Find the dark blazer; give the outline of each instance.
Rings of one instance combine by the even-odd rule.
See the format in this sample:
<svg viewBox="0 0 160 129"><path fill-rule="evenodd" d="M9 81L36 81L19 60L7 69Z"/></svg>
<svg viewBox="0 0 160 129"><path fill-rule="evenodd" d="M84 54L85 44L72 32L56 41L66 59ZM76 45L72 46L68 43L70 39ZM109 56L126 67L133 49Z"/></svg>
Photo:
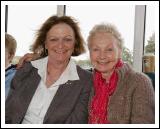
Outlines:
<svg viewBox="0 0 160 129"><path fill-rule="evenodd" d="M87 123L88 121L88 104L90 92L92 84L92 74L89 72L82 69L78 66L77 65L77 69L80 80L70 81L64 84L60 85L60 86L47 111L46 115L45 115L43 123L58 124L68 123L69 124L71 123L76 124ZM36 90L41 79L41 78L38 73L36 68L32 66L30 62L29 62L24 65L24 67L18 70L13 79L11 85L11 89L5 104L5 122L9 124L9 123L14 124L19 124L22 122L27 110L29 105Z"/></svg>

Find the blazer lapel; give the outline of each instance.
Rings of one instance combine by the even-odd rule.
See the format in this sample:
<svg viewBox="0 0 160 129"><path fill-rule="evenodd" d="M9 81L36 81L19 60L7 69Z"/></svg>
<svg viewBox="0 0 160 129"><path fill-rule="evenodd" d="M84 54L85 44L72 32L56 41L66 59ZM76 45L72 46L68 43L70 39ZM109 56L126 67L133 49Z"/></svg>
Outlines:
<svg viewBox="0 0 160 129"><path fill-rule="evenodd" d="M59 89L57 91L56 95L55 95L53 100L52 101L46 114L44 119L43 123L47 123L46 122L49 116L51 116L55 115L55 117L51 120L54 121L57 119L56 114L58 114L58 112L61 112L58 107L59 105L60 104L64 102L66 97L69 97L67 96L71 93L69 92L72 92L73 88L79 88L79 90L76 91L79 91L80 89L81 87L76 84L79 84L80 80L75 80L77 81L69 81L62 85L60 85Z"/></svg>
<svg viewBox="0 0 160 129"><path fill-rule="evenodd" d="M26 82L26 80L21 82L21 84L25 85L23 87L25 88L21 89L21 91L18 96L19 96L20 103L19 101L22 111L21 109L22 116L24 116L27 110L33 96L37 88L41 78L40 77L37 73L35 75L34 71L27 80ZM33 81L28 81L31 80Z"/></svg>

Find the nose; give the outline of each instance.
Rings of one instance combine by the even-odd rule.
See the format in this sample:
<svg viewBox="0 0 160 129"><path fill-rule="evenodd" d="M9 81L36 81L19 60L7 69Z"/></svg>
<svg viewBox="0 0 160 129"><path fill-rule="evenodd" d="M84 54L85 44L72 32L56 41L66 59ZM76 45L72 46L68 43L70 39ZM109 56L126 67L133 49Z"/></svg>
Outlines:
<svg viewBox="0 0 160 129"><path fill-rule="evenodd" d="M100 51L99 56L100 59L105 59L106 57L106 53L102 51Z"/></svg>
<svg viewBox="0 0 160 129"><path fill-rule="evenodd" d="M57 46L59 48L63 48L64 45L63 40L59 40Z"/></svg>

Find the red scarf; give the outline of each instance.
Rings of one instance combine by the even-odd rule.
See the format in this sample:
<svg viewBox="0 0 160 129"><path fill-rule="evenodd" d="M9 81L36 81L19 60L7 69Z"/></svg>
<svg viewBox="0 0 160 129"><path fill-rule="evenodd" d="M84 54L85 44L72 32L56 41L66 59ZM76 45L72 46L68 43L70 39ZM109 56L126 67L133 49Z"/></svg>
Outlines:
<svg viewBox="0 0 160 129"><path fill-rule="evenodd" d="M109 97L112 95L115 90L117 83L118 79L118 75L115 70L113 72L110 78L108 83L106 83L106 80L102 78L102 74L99 72L95 70L94 79L94 86L95 94L91 102L90 108L89 119L89 124L105 124L110 123L107 119L107 109ZM122 66L123 64L122 60L119 60L115 66L115 69Z"/></svg>

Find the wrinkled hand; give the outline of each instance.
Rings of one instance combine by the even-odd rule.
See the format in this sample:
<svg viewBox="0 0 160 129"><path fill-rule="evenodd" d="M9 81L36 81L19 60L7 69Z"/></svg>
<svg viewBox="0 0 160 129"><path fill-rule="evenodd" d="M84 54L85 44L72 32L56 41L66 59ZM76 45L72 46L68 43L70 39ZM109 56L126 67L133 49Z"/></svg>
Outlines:
<svg viewBox="0 0 160 129"><path fill-rule="evenodd" d="M38 59L39 57L39 55L37 54L32 53L28 53L26 54L21 58L20 59L18 64L17 65L17 69L21 68L22 67L23 67L24 62L32 61Z"/></svg>

